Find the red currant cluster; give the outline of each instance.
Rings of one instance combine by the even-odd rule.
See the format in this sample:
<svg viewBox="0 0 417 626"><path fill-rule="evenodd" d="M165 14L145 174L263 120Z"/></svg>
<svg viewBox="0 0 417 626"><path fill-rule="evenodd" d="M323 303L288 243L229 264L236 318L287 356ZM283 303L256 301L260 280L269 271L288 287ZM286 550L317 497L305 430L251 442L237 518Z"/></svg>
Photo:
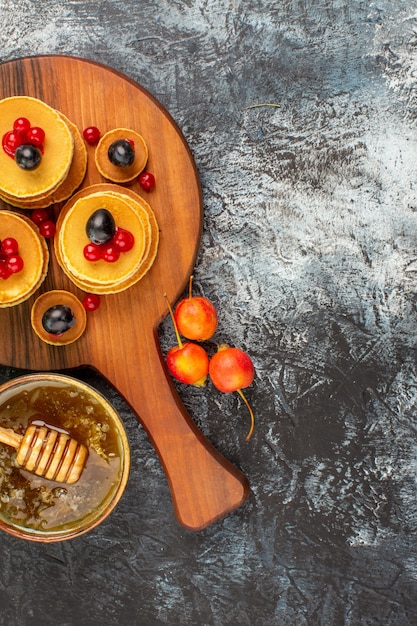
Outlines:
<svg viewBox="0 0 417 626"><path fill-rule="evenodd" d="M97 127L93 126L88 126L83 131L83 136L85 141L90 145L96 145L99 141L101 137L101 132ZM138 182L142 189L149 192L154 188L155 184L155 179L154 175L150 172L142 172L138 177ZM135 143L130 139L125 139L130 143L133 148Z"/></svg>
<svg viewBox="0 0 417 626"><path fill-rule="evenodd" d="M23 117L18 117L13 124L13 129L5 133L2 139L2 146L4 150L10 157L14 158L16 150L21 145L27 144L37 147L43 154L43 145L45 138L45 132L41 127L33 126L27 118Z"/></svg>
<svg viewBox="0 0 417 626"><path fill-rule="evenodd" d="M100 244L91 242L86 245L83 252L86 259L91 262L102 260L112 263L117 261L121 253L130 251L134 244L134 235L129 231L120 227L116 227L115 235L107 242Z"/></svg>
<svg viewBox="0 0 417 626"><path fill-rule="evenodd" d="M46 209L34 209L31 214L31 218L34 223L38 226L40 234L46 238L51 238L55 235L56 231L56 226L49 213Z"/></svg>
<svg viewBox="0 0 417 626"><path fill-rule="evenodd" d="M23 258L19 255L18 244L17 240L12 237L7 237L1 242L0 249L0 278L7 279L13 274L20 272L23 268L24 264Z"/></svg>

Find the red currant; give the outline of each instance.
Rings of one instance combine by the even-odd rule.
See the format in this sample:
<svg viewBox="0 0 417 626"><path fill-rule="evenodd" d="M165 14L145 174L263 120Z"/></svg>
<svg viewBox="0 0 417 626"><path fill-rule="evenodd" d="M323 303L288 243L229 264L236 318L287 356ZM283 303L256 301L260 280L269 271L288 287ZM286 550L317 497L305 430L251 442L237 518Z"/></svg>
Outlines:
<svg viewBox="0 0 417 626"><path fill-rule="evenodd" d="M84 298L82 302L82 303L84 307L87 312L91 312L97 310L100 305L100 297L96 294L87 294Z"/></svg>
<svg viewBox="0 0 417 626"><path fill-rule="evenodd" d="M49 219L49 215L47 211L46 210L41 208L42 209L36 209L32 211L31 216L32 220L35 224L39 226L41 223L46 221Z"/></svg>
<svg viewBox="0 0 417 626"><path fill-rule="evenodd" d="M16 273L20 272L23 268L24 264L23 258L17 254L13 255L10 255L7 260L6 263L7 268L9 269L11 273Z"/></svg>
<svg viewBox="0 0 417 626"><path fill-rule="evenodd" d="M27 131L26 138L26 142L35 146L40 147L43 145L45 138L45 133L43 129L39 127L32 127Z"/></svg>
<svg viewBox="0 0 417 626"><path fill-rule="evenodd" d="M85 258L90 261L97 261L101 259L102 257L102 249L100 245L99 244L89 243L84 248L83 253Z"/></svg>
<svg viewBox="0 0 417 626"><path fill-rule="evenodd" d="M15 255L18 253L18 243L16 239L11 237L7 237L2 241L1 246L1 253L6 256Z"/></svg>
<svg viewBox="0 0 417 626"><path fill-rule="evenodd" d="M116 233L112 239L112 243L118 248L120 252L126 252L132 249L134 242L134 238L133 234L129 231L118 226Z"/></svg>
<svg viewBox="0 0 417 626"><path fill-rule="evenodd" d="M9 131L3 135L2 142L2 146L4 150L7 154L13 158L17 147L23 144L24 139L20 134L15 131Z"/></svg>
<svg viewBox="0 0 417 626"><path fill-rule="evenodd" d="M39 228L40 234L46 238L51 238L55 235L56 231L56 226L55 224L52 220L48 219L39 224Z"/></svg>
<svg viewBox="0 0 417 626"><path fill-rule="evenodd" d="M140 185L144 190L148 192L152 190L155 185L155 178L153 174L149 172L143 172L138 176L138 181Z"/></svg>
<svg viewBox="0 0 417 626"><path fill-rule="evenodd" d="M18 133L24 136L25 137L31 125L29 120L28 119L24 117L20 117L15 120L13 124L13 130Z"/></svg>
<svg viewBox="0 0 417 626"><path fill-rule="evenodd" d="M93 145L97 144L100 139L101 135L100 131L97 127L93 126L89 126L83 130L83 136L85 140L88 144Z"/></svg>
<svg viewBox="0 0 417 626"><path fill-rule="evenodd" d="M5 280L10 277L12 273L8 266L5 262L0 262L0 278L4 279Z"/></svg>
<svg viewBox="0 0 417 626"><path fill-rule="evenodd" d="M126 141L130 144L133 149L135 145L135 144L133 139L127 138L126 137Z"/></svg>
<svg viewBox="0 0 417 626"><path fill-rule="evenodd" d="M115 262L119 259L120 253L119 249L110 241L110 242L104 245L103 244L102 258L107 262L111 263Z"/></svg>

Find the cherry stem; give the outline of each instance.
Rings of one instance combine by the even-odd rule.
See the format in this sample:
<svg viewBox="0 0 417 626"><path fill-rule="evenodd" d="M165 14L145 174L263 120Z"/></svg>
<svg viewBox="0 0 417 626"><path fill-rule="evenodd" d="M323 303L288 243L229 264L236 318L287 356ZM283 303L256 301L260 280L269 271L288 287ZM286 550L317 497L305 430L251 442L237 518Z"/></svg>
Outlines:
<svg viewBox="0 0 417 626"><path fill-rule="evenodd" d="M246 405L249 411L251 419L251 424L250 429L245 439L245 441L249 441L252 435L254 430L255 420L253 411L249 403L241 389L236 390Z"/></svg>
<svg viewBox="0 0 417 626"><path fill-rule="evenodd" d="M183 348L183 344L176 324L174 315L166 293L165 292L164 296L166 300L168 308L173 324L179 348L181 349Z"/></svg>
<svg viewBox="0 0 417 626"><path fill-rule="evenodd" d="M192 289L193 275L191 275L189 281L189 299L192 299Z"/></svg>
<svg viewBox="0 0 417 626"><path fill-rule="evenodd" d="M258 103L250 105L246 107L247 110L250 109L261 107L280 107L280 104L278 103L274 103L266 102L264 103Z"/></svg>

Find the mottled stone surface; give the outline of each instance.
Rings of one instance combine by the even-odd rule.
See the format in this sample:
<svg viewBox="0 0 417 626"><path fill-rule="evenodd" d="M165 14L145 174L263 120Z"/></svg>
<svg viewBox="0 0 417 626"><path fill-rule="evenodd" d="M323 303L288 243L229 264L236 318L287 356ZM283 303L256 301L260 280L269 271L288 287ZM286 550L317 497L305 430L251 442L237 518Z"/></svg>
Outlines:
<svg viewBox="0 0 417 626"><path fill-rule="evenodd" d="M136 79L160 100L179 124L193 152L202 182L205 216L201 251L195 270L195 289L212 299L220 311L220 324L215 341L228 341L251 352L258 376L247 394L258 419L252 442L244 443L249 417L237 395L221 395L210 386L203 390L179 387L180 395L196 423L219 450L248 475L252 489L247 505L198 534L183 530L174 519L165 477L146 435L118 394L92 373L81 373L108 396L123 414L132 448L132 475L122 503L98 529L74 541L46 546L25 543L4 534L0 539L0 624L10 626L156 626L304 626L413 625L417 623L417 428L416 313L417 265L416 127L417 15L413 1L309 0L140 0L1 0L0 61L36 54L70 54L102 62ZM170 323L164 323L159 337L165 350L174 339ZM0 381L17 374L2 367Z"/></svg>

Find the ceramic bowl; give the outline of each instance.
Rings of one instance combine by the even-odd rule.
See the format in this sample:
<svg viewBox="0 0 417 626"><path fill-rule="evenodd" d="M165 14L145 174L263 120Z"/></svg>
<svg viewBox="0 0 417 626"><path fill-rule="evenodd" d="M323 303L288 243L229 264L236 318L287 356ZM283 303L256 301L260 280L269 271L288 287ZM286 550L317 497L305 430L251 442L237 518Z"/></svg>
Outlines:
<svg viewBox="0 0 417 626"><path fill-rule="evenodd" d="M130 467L130 449L123 423L112 405L94 388L70 376L50 373L36 373L18 377L0 386L0 426L22 436L30 423L42 422L48 426L68 432L71 437L88 448L88 458L80 477L74 484L61 483L41 477L17 465L15 448L0 441L0 529L16 537L39 542L57 542L77 537L93 529L111 513L120 500L127 484Z"/></svg>

